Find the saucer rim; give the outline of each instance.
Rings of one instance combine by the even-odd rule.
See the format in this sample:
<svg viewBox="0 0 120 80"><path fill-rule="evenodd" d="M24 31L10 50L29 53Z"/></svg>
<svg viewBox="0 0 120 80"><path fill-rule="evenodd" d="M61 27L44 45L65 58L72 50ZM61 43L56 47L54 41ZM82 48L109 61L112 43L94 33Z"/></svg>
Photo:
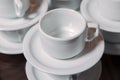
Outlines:
<svg viewBox="0 0 120 80"><path fill-rule="evenodd" d="M24 24L20 25L22 24L10 25L7 26L3 24L1 25L0 23L0 30L3 31L4 30L5 31L9 31L22 29L27 28L36 24L40 18L41 17L46 13L49 7L49 5L51 1L52 0L43 0L42 6L41 4L38 9L36 10L38 10L37 13L40 13L38 16L34 17L33 19L28 21L27 24ZM41 14L40 12L42 11L40 10L43 10ZM41 6L41 7L40 8L40 6ZM2 19L2 18L1 17L1 19ZM21 19L22 19L22 18L21 17ZM7 19L6 18L6 20L7 20ZM18 18L18 20L19 20L19 19ZM8 26L9 26L9 27L8 28Z"/></svg>
<svg viewBox="0 0 120 80"><path fill-rule="evenodd" d="M37 80L35 76L36 76L34 73L34 69L38 69L33 66L32 67L32 63L31 65L27 60L25 67L25 72L27 76L27 79L30 80ZM99 80L102 72L102 65L100 60L94 67L97 66L99 67L95 67L99 69L96 70L98 71L97 75L98 73L97 80ZM87 71L84 72L87 73ZM98 65L99 65L100 66L98 66ZM93 67L92 68L93 70ZM40 71L40 70L39 69L39 71ZM78 74L79 74L79 73L78 72ZM87 76L87 78L88 78L88 77ZM86 79L86 78L85 77L85 79Z"/></svg>
<svg viewBox="0 0 120 80"><path fill-rule="evenodd" d="M43 65L39 64L39 61L34 57L32 55L29 50L28 46L30 41L31 41L31 36L32 36L37 33L35 32L39 29L36 28L38 28L38 24L36 24L33 28L32 27L26 35L23 42L23 49L24 55L29 62L35 67L44 72L51 73L51 74L64 75L68 75L75 74L81 72L82 72L88 69L94 65L99 61L103 54L104 50L104 41L103 40L97 45L101 45L101 51L98 52L100 52L99 56L95 57L96 60L94 60L89 64L84 64L84 68L83 66L81 71L81 68L80 71L78 71L79 67L78 69L79 66L80 67L80 65L78 66L79 65L75 66L74 69L75 68L74 71L73 69L67 70L60 70L62 69L59 70L54 68L53 70L53 68L51 69ZM86 55L82 57L79 59L86 60L82 58L86 56L87 56L87 57L89 61L90 58L89 59L88 56L91 57L89 56L91 55ZM95 53L94 55L96 56ZM86 62L88 61L83 61ZM93 51L92 53L94 53ZM77 69L76 67L75 69L76 66L77 67Z"/></svg>
<svg viewBox="0 0 120 80"><path fill-rule="evenodd" d="M94 9L89 6L94 5L95 6L95 4L93 2L98 0L84 0L81 2L81 5L80 5L80 12L89 23L89 21L92 21L97 23L100 24L100 29L104 30L109 32L120 33L120 30L119 30L120 28L118 26L120 25L120 22L114 21L113 20L109 20L110 19L105 18L99 14L99 15L96 15L94 14L95 17L93 17L93 14L90 11L93 11L94 13L97 12L97 14L99 13L98 9L97 9L98 7L94 7ZM113 24L106 24L106 22L105 21L111 21ZM103 19L103 20L96 19L96 17L102 17L100 19ZM115 22L117 22L119 25L116 25L116 23ZM104 20L104 23L100 22ZM116 26L116 28L112 26ZM104 20L104 19L106 19L106 20ZM113 25L111 26L111 25ZM110 26L108 27L108 26ZM110 22L109 22L110 23ZM119 28L119 29L118 28Z"/></svg>
<svg viewBox="0 0 120 80"><path fill-rule="evenodd" d="M0 37L1 42L2 41L0 44L0 50L1 54L12 54L10 55L17 54L22 54L23 53L22 44L23 43L15 43L11 41L9 41L5 39L2 37ZM14 46L16 48L6 47L8 46L5 47L1 47L1 45L2 43L2 46L6 45L4 44L5 42L7 46L9 43L9 46Z"/></svg>
<svg viewBox="0 0 120 80"><path fill-rule="evenodd" d="M33 80L37 80L36 79L33 72L33 67L30 63L26 62L25 67L25 72L28 79L29 80L29 79ZM29 71L29 72L28 73L28 71ZM29 75L30 75L30 76L29 77Z"/></svg>

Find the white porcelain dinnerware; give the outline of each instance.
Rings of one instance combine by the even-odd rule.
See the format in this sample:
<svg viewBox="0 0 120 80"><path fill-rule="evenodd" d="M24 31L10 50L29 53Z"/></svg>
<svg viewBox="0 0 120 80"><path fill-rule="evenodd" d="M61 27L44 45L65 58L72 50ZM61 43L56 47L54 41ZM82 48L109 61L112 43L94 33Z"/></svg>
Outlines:
<svg viewBox="0 0 120 80"><path fill-rule="evenodd" d="M25 35L27 32L31 27L27 28L21 29L20 30L6 31L0 31L0 37L2 37L7 40L15 43L22 43L23 40Z"/></svg>
<svg viewBox="0 0 120 80"><path fill-rule="evenodd" d="M29 30L24 39L23 44L23 49L24 55L28 62L32 64L34 67L43 72L57 75L70 75L79 73L84 71L92 67L93 66L99 61L103 54L104 50L104 41L102 36L100 33L99 36L97 38L90 42L86 42L85 45L86 43L84 50L78 55L72 58L63 60L54 58L48 55L48 53L46 53L43 49L42 45L41 44L39 32L39 24L36 25L32 28Z"/></svg>
<svg viewBox="0 0 120 80"><path fill-rule="evenodd" d="M1 30L4 31L9 31L13 30L11 31L16 30L23 29L31 26L37 23L42 16L46 13L49 7L49 4L51 0L43 0L41 3L40 1L42 0L31 0L34 2L30 4L33 5L37 5L33 7L32 5L27 12L24 17L15 19L1 18L0 19L0 32Z"/></svg>
<svg viewBox="0 0 120 80"><path fill-rule="evenodd" d="M2 37L0 37L0 53L5 54L22 54L23 53L22 44L23 43L18 43L12 42L7 40Z"/></svg>
<svg viewBox="0 0 120 80"><path fill-rule="evenodd" d="M0 42L1 40L0 47L0 52L4 54L19 54L23 53L22 45L23 39L25 34L29 29L30 28L34 26L34 24L38 23L38 20L45 14L49 7L49 5L51 1L52 0L44 0L40 3L41 0L30 0L32 1L31 5L35 5L37 6L32 7L34 6L31 6L27 12L24 17L15 19L0 18Z"/></svg>
<svg viewBox="0 0 120 80"><path fill-rule="evenodd" d="M99 34L99 29L97 24L91 23L87 23L83 17L82 17L80 13L71 9L61 8L57 9L56 9L49 11L40 19L39 24L40 41L44 51L49 55L55 58L60 59L67 59L75 56L79 54L84 49L85 45L86 42L91 41L96 38ZM96 31L90 39L88 39L88 35L87 35L89 27L90 29L91 27L96 29Z"/></svg>
<svg viewBox="0 0 120 80"><path fill-rule="evenodd" d="M78 74L74 74L75 77L76 75L76 79L72 77L74 75L71 75L72 79L69 80L77 80L75 79L80 80L99 80L101 73L102 69L101 66L101 62L98 62L96 65L89 69L83 72ZM36 68L32 66L32 63L31 65L28 61L26 64L25 71L26 69L26 73L28 80L57 80L55 79L54 79L47 73L42 72Z"/></svg>
<svg viewBox="0 0 120 80"><path fill-rule="evenodd" d="M100 12L100 14L106 18L113 20L119 21L120 19L120 0L95 0L98 1L98 5Z"/></svg>
<svg viewBox="0 0 120 80"><path fill-rule="evenodd" d="M0 0L0 17L5 18L16 18L23 17L28 9L29 9L30 4L30 0Z"/></svg>
<svg viewBox="0 0 120 80"><path fill-rule="evenodd" d="M91 21L96 23L100 25L100 28L103 34L104 38L107 42L118 43L120 43L120 36L119 38L120 34L120 21L113 20L103 16L101 13L100 8L99 10L98 0L83 0L80 7L81 10L80 10L82 14L87 21ZM112 0L113 1L118 1L116 0ZM107 13L106 14L104 10L104 12L107 16ZM111 15L110 12L108 15ZM104 0L100 0L102 1ZM112 1L110 0L110 2Z"/></svg>

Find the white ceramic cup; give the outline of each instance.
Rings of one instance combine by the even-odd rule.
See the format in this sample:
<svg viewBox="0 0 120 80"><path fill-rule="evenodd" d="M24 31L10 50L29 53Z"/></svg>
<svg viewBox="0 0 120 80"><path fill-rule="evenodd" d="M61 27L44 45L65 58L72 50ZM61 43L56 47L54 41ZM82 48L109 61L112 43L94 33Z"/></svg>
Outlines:
<svg viewBox="0 0 120 80"><path fill-rule="evenodd" d="M103 30L101 30L102 33L105 41L112 43L120 44L120 33L111 32Z"/></svg>
<svg viewBox="0 0 120 80"><path fill-rule="evenodd" d="M120 0L97 0L98 2L99 7L101 15L109 19L114 20L120 20Z"/></svg>
<svg viewBox="0 0 120 80"><path fill-rule="evenodd" d="M0 31L0 37L7 41L9 41L15 43L22 43L23 40L26 33L30 28L31 27L27 28L26 28L18 30L6 31Z"/></svg>
<svg viewBox="0 0 120 80"><path fill-rule="evenodd" d="M28 9L30 4L30 0L0 0L0 17L7 18L14 18L23 17L25 13Z"/></svg>
<svg viewBox="0 0 120 80"><path fill-rule="evenodd" d="M76 11L75 11L71 9L63 8L58 8L60 9L55 9L48 12L40 19L39 24L40 25L39 28L41 43L44 51L48 54L54 57L54 58L61 59L65 59L70 58L79 54L84 48L86 41L90 41L97 37L99 33L99 30L97 25L89 24L89 26L96 28L96 33L95 31L94 36L89 39L87 39L87 35L86 35L88 31L87 28L88 30L85 19L81 16L81 14Z"/></svg>
<svg viewBox="0 0 120 80"><path fill-rule="evenodd" d="M78 10L80 5L81 0L52 0L52 7L55 8L68 8L76 10Z"/></svg>

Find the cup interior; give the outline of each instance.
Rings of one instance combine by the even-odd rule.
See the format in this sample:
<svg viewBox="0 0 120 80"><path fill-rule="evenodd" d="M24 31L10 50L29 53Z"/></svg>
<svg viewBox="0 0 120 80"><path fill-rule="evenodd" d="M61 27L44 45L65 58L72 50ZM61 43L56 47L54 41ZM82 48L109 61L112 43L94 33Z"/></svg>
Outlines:
<svg viewBox="0 0 120 80"><path fill-rule="evenodd" d="M49 11L41 20L40 23L40 28L42 31L43 32L47 35L54 38L65 39L74 37L81 34L85 29L86 25L86 23L84 19L80 14L80 13L77 12L70 9L57 9Z"/></svg>

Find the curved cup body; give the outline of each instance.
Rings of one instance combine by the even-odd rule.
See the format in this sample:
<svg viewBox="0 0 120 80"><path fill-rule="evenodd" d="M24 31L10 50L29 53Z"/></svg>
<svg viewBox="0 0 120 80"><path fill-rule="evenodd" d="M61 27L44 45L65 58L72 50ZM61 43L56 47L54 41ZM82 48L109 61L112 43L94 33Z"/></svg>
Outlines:
<svg viewBox="0 0 120 80"><path fill-rule="evenodd" d="M5 18L12 18L23 17L25 13L28 9L30 4L30 1L28 0L18 0L20 1L16 0L0 0L0 17ZM22 6L20 10L19 8L20 14L21 15L17 15L18 10L18 6L16 5L20 4Z"/></svg>
<svg viewBox="0 0 120 80"><path fill-rule="evenodd" d="M112 43L120 43L120 33L111 32L102 30L101 31L105 40L106 41Z"/></svg>
<svg viewBox="0 0 120 80"><path fill-rule="evenodd" d="M80 54L80 53L84 48L86 42L85 38L86 40L87 34L87 28L88 30L86 23L86 22L82 16L81 15L81 14L71 9L59 8L61 9L55 9L50 11L45 14L39 22L39 24L40 40L43 48L46 53L55 58L60 59L67 59L75 56L79 54Z"/></svg>

